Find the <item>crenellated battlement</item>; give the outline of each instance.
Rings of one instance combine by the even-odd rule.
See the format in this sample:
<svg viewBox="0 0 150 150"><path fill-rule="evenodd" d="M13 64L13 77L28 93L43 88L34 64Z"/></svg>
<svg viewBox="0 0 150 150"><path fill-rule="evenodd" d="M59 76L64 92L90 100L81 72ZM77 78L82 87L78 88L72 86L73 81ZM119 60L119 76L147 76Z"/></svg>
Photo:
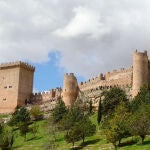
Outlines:
<svg viewBox="0 0 150 150"><path fill-rule="evenodd" d="M14 68L17 67L25 68L26 69L34 72L35 68L35 67L32 66L25 62L19 61L15 62L3 63L0 64L0 69Z"/></svg>
<svg viewBox="0 0 150 150"><path fill-rule="evenodd" d="M94 78L87 80L89 81L81 82L79 85L80 90L83 91L87 91L91 89L102 89L106 87L109 88L109 87L118 86L122 87L127 86L131 86L132 82L132 80L133 68L131 67L126 69L122 68L119 70L114 70L111 72L107 72L105 75L101 74L98 76Z"/></svg>
<svg viewBox="0 0 150 150"><path fill-rule="evenodd" d="M132 72L133 68L134 67L131 67L126 69L124 68L119 69L121 70L114 70L111 72L107 72L105 75L101 74L100 75L95 77L96 78L92 78L87 81L83 82L80 83L79 86L87 86L91 84L97 83L101 83L99 82L103 83L107 81L110 81L110 83L112 79L113 80L124 78L128 76L131 77Z"/></svg>
<svg viewBox="0 0 150 150"><path fill-rule="evenodd" d="M36 102L37 101L46 101L54 99L52 100L56 99L55 100L59 97L61 97L62 89L57 87L56 89L51 89L48 91L46 91L35 93L32 94L32 100Z"/></svg>
<svg viewBox="0 0 150 150"><path fill-rule="evenodd" d="M69 78L72 79L76 78L74 74L75 73L67 73L65 74L64 75L64 79L68 78L67 79Z"/></svg>
<svg viewBox="0 0 150 150"><path fill-rule="evenodd" d="M147 50L145 50L142 52L140 52L136 49L134 52L134 54L143 56L147 56Z"/></svg>

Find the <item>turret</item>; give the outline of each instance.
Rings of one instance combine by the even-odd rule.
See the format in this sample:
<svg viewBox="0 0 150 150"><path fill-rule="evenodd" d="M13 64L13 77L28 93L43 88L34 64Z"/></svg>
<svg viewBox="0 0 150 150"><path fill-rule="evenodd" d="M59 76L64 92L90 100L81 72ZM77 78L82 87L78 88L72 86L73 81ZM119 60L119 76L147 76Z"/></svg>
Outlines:
<svg viewBox="0 0 150 150"><path fill-rule="evenodd" d="M64 76L63 91L63 101L64 101L66 106L68 106L73 105L73 104L75 101L78 95L78 85L77 80L73 73L69 73L71 74L65 74Z"/></svg>
<svg viewBox="0 0 150 150"><path fill-rule="evenodd" d="M141 87L141 86L145 85L148 86L148 60L147 51L141 52L139 52L136 50L133 55L133 86L132 97L135 97L138 93Z"/></svg>

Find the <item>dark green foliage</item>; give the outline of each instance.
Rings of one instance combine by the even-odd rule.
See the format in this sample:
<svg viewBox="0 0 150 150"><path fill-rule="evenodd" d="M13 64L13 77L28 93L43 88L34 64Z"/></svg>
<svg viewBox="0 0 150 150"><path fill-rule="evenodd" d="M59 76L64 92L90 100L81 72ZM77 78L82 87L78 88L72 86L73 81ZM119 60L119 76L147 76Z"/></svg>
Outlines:
<svg viewBox="0 0 150 150"><path fill-rule="evenodd" d="M24 122L29 123L31 119L30 116L30 115L26 108L25 107L21 107L21 108L16 110L12 115L12 117L9 123L9 125L14 126L14 125L18 126L21 122Z"/></svg>
<svg viewBox="0 0 150 150"><path fill-rule="evenodd" d="M66 113L67 111L67 107L65 105L64 101L61 100L63 99L58 99L55 107L52 111L52 114L53 120L56 124L57 123L61 120Z"/></svg>
<svg viewBox="0 0 150 150"><path fill-rule="evenodd" d="M29 131L29 125L25 122L20 122L19 127L20 133L24 138L24 142L26 139L26 135Z"/></svg>
<svg viewBox="0 0 150 150"><path fill-rule="evenodd" d="M113 87L115 88L111 88L109 91L105 91L103 97L104 95L104 98L102 104L102 113L105 115L112 114L115 109L120 102L124 102L127 103L128 101L128 100L124 91L118 87Z"/></svg>
<svg viewBox="0 0 150 150"><path fill-rule="evenodd" d="M104 125L106 125L104 131L104 132L106 135L107 140L112 143L113 143L114 146L117 147L117 143L120 144L122 138L124 138L128 136L129 136L128 128L127 127L127 122L126 124L128 117L129 119L130 114L124 103L121 103L116 109L113 116L107 120L107 124Z"/></svg>
<svg viewBox="0 0 150 150"><path fill-rule="evenodd" d="M97 120L98 124L100 124L102 117L102 108L101 99L99 100L98 113Z"/></svg>
<svg viewBox="0 0 150 150"><path fill-rule="evenodd" d="M150 93L149 89L145 86L141 87L141 88L139 92L136 97L132 100L130 107L132 112L134 112L140 107L142 103L146 103L145 104L150 106Z"/></svg>
<svg viewBox="0 0 150 150"><path fill-rule="evenodd" d="M128 128L130 132L133 136L140 136L141 138L142 143L143 143L146 136L146 135L150 133L150 106L143 103L141 106L139 106L138 110L132 114L133 115L129 118L128 123Z"/></svg>
<svg viewBox="0 0 150 150"><path fill-rule="evenodd" d="M72 143L74 145L75 142L81 139L82 139L84 143L84 141L86 136L92 136L96 131L96 127L91 121L89 118L89 116L84 113L84 108L83 110L81 103L79 102L77 102L73 105L75 106L70 107L68 112L63 118L61 122L61 126L63 130L66 130L65 138L67 142Z"/></svg>
<svg viewBox="0 0 150 150"><path fill-rule="evenodd" d="M76 125L78 130L80 131L79 134L80 135L82 140L83 140L83 143L85 141L85 137L91 136L95 134L96 130L96 125L92 123L88 116L85 116L83 119L78 122L77 123Z"/></svg>
<svg viewBox="0 0 150 150"><path fill-rule="evenodd" d="M0 134L0 148L3 150L11 150L12 148L12 146L14 142L14 135L13 131L8 130L4 125L3 127Z"/></svg>
<svg viewBox="0 0 150 150"><path fill-rule="evenodd" d="M31 120L30 115L30 114L26 108L25 107L21 107L21 108L15 111L12 115L12 117L9 123L9 125L16 126L19 128L20 132L21 135L24 136L24 140L26 140L26 135L28 131L29 133L29 124Z"/></svg>
<svg viewBox="0 0 150 150"><path fill-rule="evenodd" d="M64 137L65 139L68 143L72 143L74 147L74 144L75 142L80 140L81 138L80 133L80 129L79 131L78 126L74 125L76 126L72 126L67 132Z"/></svg>
<svg viewBox="0 0 150 150"><path fill-rule="evenodd" d="M74 124L75 123L83 119L84 117L84 112L82 108L76 104L77 105L75 105L71 107L70 107L68 112L63 118L61 122L61 126L63 130L67 130L71 128Z"/></svg>
<svg viewBox="0 0 150 150"><path fill-rule="evenodd" d="M4 128L4 125L1 121L0 126L0 135L2 133Z"/></svg>
<svg viewBox="0 0 150 150"><path fill-rule="evenodd" d="M91 99L89 102L89 114L92 114L93 112L93 104L92 106L93 103Z"/></svg>

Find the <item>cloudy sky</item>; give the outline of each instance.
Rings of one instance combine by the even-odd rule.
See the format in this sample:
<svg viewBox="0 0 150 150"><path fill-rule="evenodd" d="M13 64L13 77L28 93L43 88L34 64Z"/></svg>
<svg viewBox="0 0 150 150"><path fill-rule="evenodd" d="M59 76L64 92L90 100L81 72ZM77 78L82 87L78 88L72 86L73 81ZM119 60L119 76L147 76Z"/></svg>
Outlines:
<svg viewBox="0 0 150 150"><path fill-rule="evenodd" d="M58 86L62 86L62 81L64 72L73 72L78 76L78 80L82 80L87 79L93 76L97 76L101 72L103 73L124 67L128 67L132 65L132 54L135 49L142 51L146 49L149 53L150 45L150 0L71 0L0 0L0 62L14 61L19 60L26 61L36 66L35 79L34 88L39 91Z"/></svg>

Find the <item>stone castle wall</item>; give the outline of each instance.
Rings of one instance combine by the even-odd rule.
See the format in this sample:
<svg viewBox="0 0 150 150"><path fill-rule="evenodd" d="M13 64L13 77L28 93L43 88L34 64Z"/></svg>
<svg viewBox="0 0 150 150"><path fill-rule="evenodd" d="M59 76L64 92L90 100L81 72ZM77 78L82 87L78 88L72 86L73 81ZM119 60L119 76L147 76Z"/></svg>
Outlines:
<svg viewBox="0 0 150 150"><path fill-rule="evenodd" d="M22 62L6 63L0 65L0 113L11 112L19 105L20 106L24 105L25 99L30 99L34 103L43 103L47 104L48 101L54 105L58 97L62 97L66 105L69 106L73 104L77 97L80 91L88 95L88 97L92 99L95 105L97 104L100 95L103 89L108 89L112 87L120 87L124 89L128 93L129 97L133 96L132 97L136 96L139 91L141 86L144 84L150 88L150 61L148 58L147 51L139 52L136 50L133 54L133 67L125 69L123 68L119 70L115 70L112 72L107 72L105 75L101 74L94 78L92 78L85 82L78 83L76 78L73 73L67 74L64 75L63 89L59 88L45 92L37 93L32 93L34 72L35 68L29 64Z"/></svg>
<svg viewBox="0 0 150 150"><path fill-rule="evenodd" d="M113 86L126 87L131 87L132 85L132 80L133 68L131 67L132 68L117 70L119 71L115 70L112 72L107 72L105 75L101 74L100 75L85 82L81 82L79 85L79 89L84 92L84 91L88 91L94 89L102 89L107 87L108 88L115 87Z"/></svg>
<svg viewBox="0 0 150 150"><path fill-rule="evenodd" d="M31 97L33 103L39 103L49 101L54 101L58 99L60 96L61 98L62 89L60 88L55 88L57 89L52 89L49 91L41 92L37 93L33 93Z"/></svg>

